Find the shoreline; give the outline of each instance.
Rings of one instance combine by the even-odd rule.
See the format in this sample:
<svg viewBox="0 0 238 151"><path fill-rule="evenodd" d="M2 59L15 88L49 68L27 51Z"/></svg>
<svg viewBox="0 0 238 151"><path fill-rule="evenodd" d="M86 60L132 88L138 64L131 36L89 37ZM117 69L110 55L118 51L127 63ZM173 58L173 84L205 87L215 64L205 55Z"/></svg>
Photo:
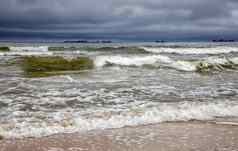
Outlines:
<svg viewBox="0 0 238 151"><path fill-rule="evenodd" d="M162 151L211 151L229 151L238 149L238 127L235 123L223 121L217 123L193 121L194 122L175 122L163 123L152 125L147 125L135 127L127 127L118 129L96 130L80 133L62 134L58 134L50 136L37 138L7 139L0 141L0 151L83 151L128 151L157 151L158 149Z"/></svg>

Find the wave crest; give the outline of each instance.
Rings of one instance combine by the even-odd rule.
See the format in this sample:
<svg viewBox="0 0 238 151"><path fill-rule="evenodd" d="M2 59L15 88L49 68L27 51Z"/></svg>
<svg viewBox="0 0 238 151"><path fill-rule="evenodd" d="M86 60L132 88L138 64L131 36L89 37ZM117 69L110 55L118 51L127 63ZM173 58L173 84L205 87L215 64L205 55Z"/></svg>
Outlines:
<svg viewBox="0 0 238 151"><path fill-rule="evenodd" d="M123 112L118 111L111 112L99 111L95 112L88 117L85 117L81 115L75 115L74 117L66 119L64 113L59 113L54 115L54 125L50 125L44 121L33 124L29 122L18 123L16 127L7 131L1 130L2 135L8 138L27 137L38 137L50 135L58 133L87 131L90 130L104 129L119 128L127 126L136 126L148 124L154 124L164 122L184 121L197 120L201 120L205 121L210 120L214 120L218 117L238 117L238 105L231 102L223 101L221 102L205 103L185 102L177 104L160 104L157 106L145 108L136 108Z"/></svg>
<svg viewBox="0 0 238 151"><path fill-rule="evenodd" d="M8 48L12 51L34 51L47 52L48 50L48 46L41 46L37 47L10 47Z"/></svg>
<svg viewBox="0 0 238 151"><path fill-rule="evenodd" d="M180 60L174 60L166 56L158 55L153 55L149 56L130 56L132 57L126 56L101 56L97 57L94 61L95 66L98 67L102 67L110 65L119 66L124 66L139 67L149 65L155 67L161 67L170 68L182 71L190 71L205 72L220 71L228 69L236 69L238 64L238 59L237 57L233 58L229 58L209 57L204 59L192 61Z"/></svg>
<svg viewBox="0 0 238 151"><path fill-rule="evenodd" d="M195 54L199 55L206 54L214 55L219 54L225 54L234 52L238 52L238 49L233 47L221 47L205 48L165 48L159 47L161 48L149 47L142 47L145 51L153 53L166 53L179 54L190 55Z"/></svg>
<svg viewBox="0 0 238 151"><path fill-rule="evenodd" d="M109 64L112 64L124 66L136 66L151 65L159 62L164 63L171 63L172 61L173 60L166 56L155 55L151 56L135 56L131 57L125 56L121 56L117 55L119 56L100 56L95 59L95 65L98 67L102 67Z"/></svg>

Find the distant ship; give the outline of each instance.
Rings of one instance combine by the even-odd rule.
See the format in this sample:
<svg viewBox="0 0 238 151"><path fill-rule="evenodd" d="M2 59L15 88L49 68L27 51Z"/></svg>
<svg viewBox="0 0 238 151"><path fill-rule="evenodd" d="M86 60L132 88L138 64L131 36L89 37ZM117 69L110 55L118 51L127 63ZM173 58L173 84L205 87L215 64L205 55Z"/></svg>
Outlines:
<svg viewBox="0 0 238 151"><path fill-rule="evenodd" d="M212 40L212 42L235 42L235 40L231 39L220 39L216 40Z"/></svg>
<svg viewBox="0 0 238 151"><path fill-rule="evenodd" d="M81 40L70 40L68 41L64 41L64 43L112 43L112 41L108 40L99 40L95 41Z"/></svg>
<svg viewBox="0 0 238 151"><path fill-rule="evenodd" d="M159 43L163 43L167 41L162 40L157 40L154 42Z"/></svg>

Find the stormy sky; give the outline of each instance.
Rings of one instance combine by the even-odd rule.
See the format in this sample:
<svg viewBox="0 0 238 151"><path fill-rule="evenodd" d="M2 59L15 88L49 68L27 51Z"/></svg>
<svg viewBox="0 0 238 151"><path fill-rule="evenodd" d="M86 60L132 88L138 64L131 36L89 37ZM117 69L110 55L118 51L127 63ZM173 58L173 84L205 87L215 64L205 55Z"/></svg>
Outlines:
<svg viewBox="0 0 238 151"><path fill-rule="evenodd" d="M201 39L206 39L219 37L234 38L238 38L238 0L0 0L0 37L34 37L41 36L56 37L93 38L104 38L111 39L115 38L128 39Z"/></svg>

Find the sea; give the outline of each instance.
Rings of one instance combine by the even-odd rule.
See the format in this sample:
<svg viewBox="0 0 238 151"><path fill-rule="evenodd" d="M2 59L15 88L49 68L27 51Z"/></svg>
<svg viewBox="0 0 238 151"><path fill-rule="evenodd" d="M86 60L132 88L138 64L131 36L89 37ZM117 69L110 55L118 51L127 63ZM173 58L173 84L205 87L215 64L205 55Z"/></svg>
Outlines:
<svg viewBox="0 0 238 151"><path fill-rule="evenodd" d="M197 121L204 122L217 121L221 119L238 120L238 43L187 42L161 43L89 43L84 44L80 43L5 43L1 42L0 46L6 46L11 50L7 52L0 52L0 135L7 138L39 137L65 133L85 132L93 130L115 129L125 127L134 127L151 124L158 124L166 122L184 122ZM77 73L69 72L62 74L46 77L30 78L25 76L19 64L13 62L24 56L60 56L68 59L84 56L93 60L94 68Z"/></svg>

